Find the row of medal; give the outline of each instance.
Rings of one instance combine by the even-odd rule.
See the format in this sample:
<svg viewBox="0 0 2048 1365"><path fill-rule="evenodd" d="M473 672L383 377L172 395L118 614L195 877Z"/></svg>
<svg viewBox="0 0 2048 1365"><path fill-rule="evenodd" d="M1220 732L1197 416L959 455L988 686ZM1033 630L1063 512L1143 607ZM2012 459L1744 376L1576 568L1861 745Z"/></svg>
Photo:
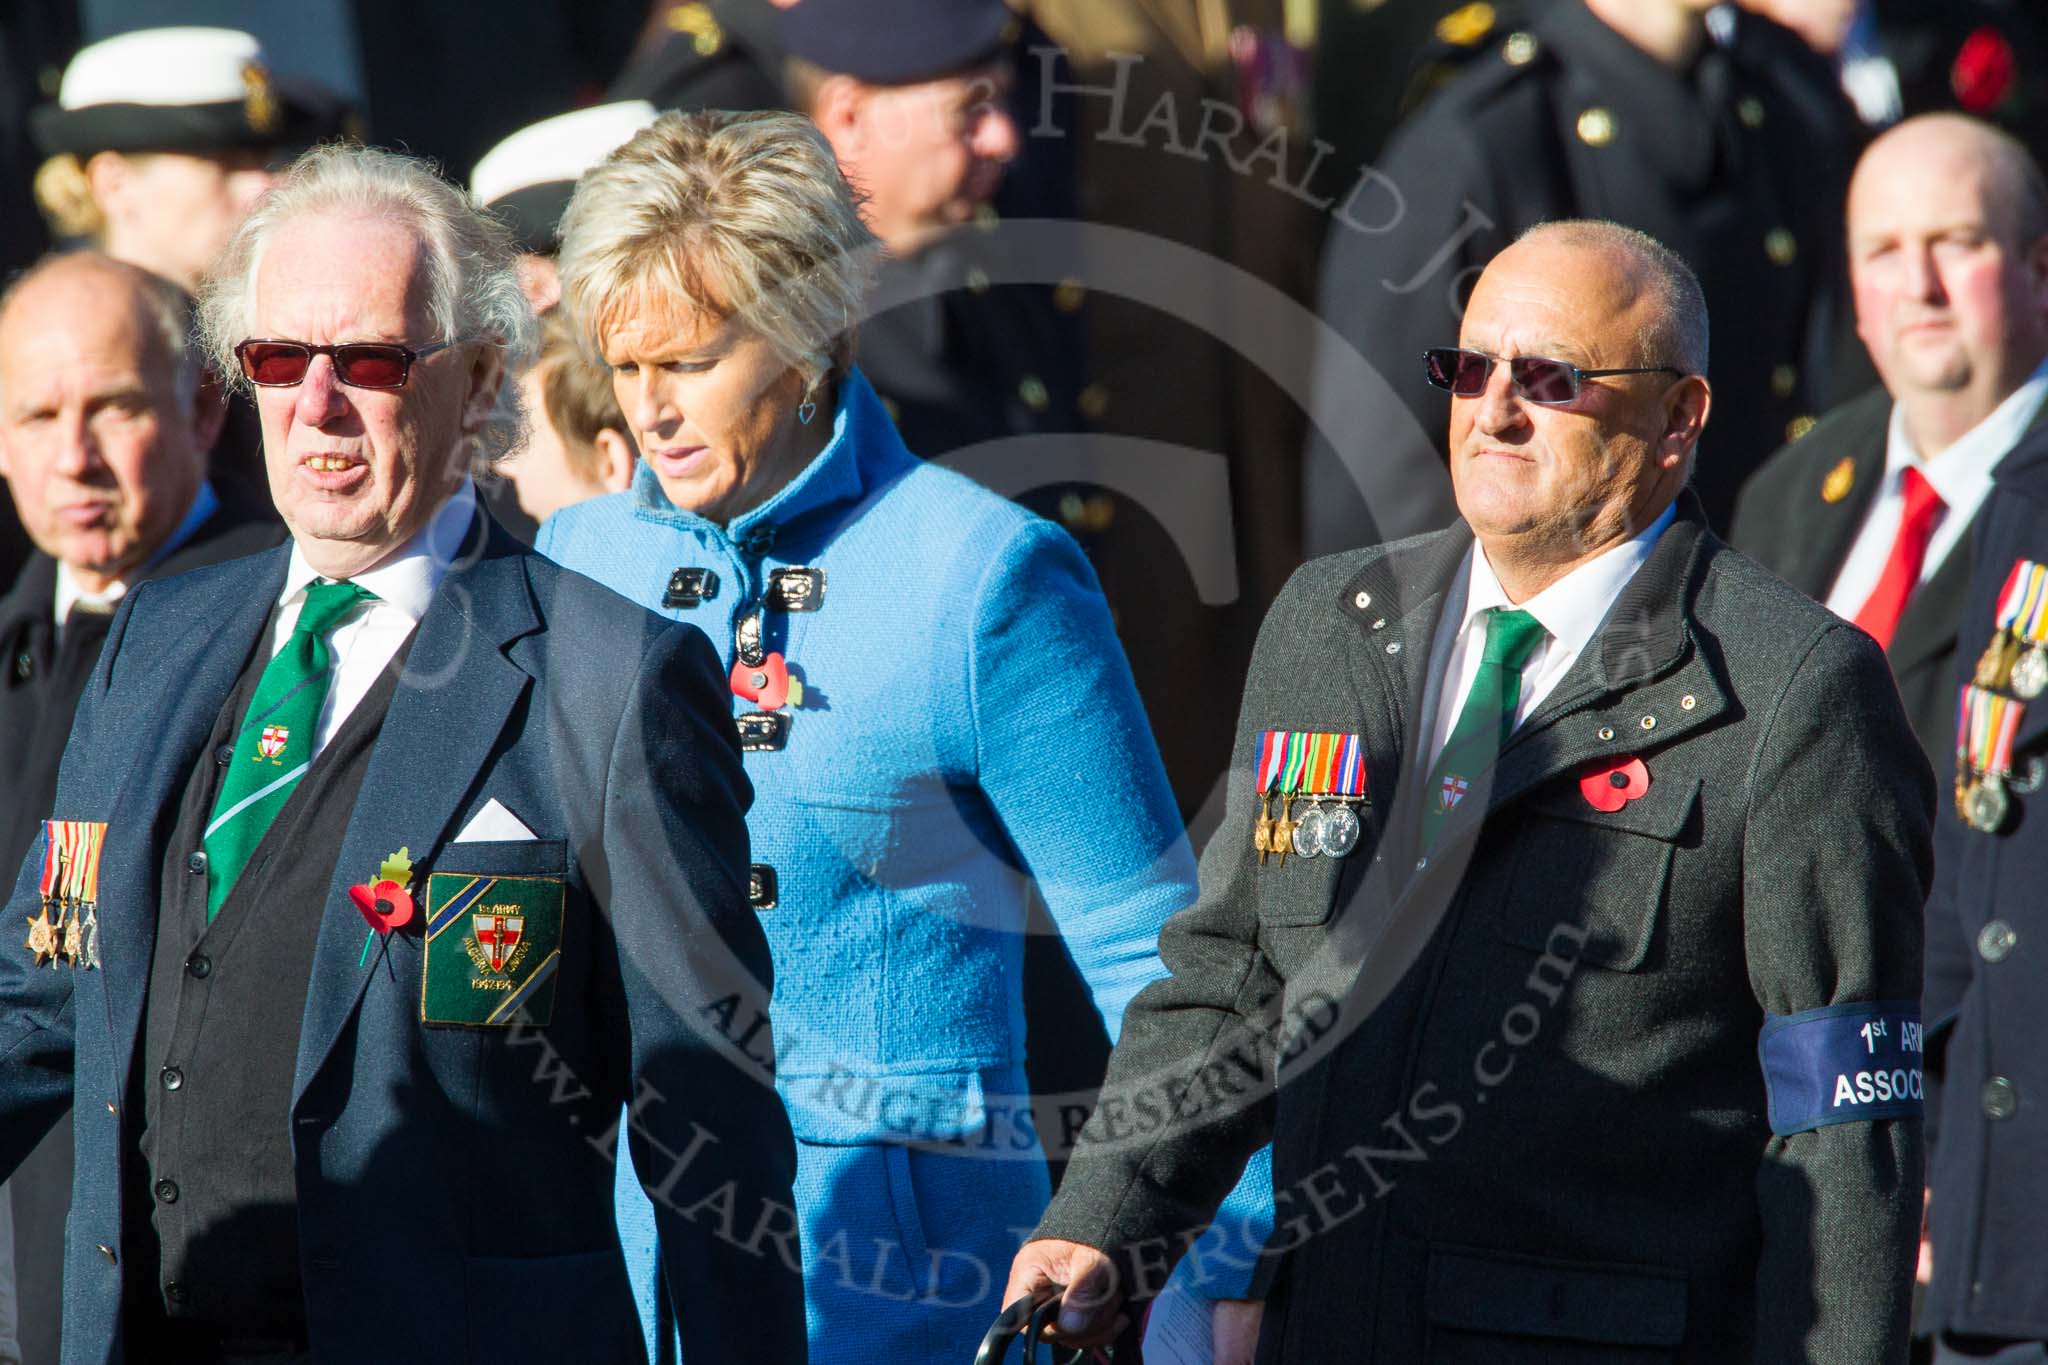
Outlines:
<svg viewBox="0 0 2048 1365"><path fill-rule="evenodd" d="M1261 807L1253 829L1253 847L1262 866L1270 853L1283 865L1289 852L1301 857L1346 858L1358 845L1362 826L1355 807L1368 802L1363 749L1356 734L1268 730L1262 735L1254 777ZM1299 800L1309 804L1297 819L1294 809ZM1273 801L1279 802L1277 819L1273 813Z"/></svg>
<svg viewBox="0 0 2048 1365"><path fill-rule="evenodd" d="M24 945L36 955L36 965L69 966L96 969L100 966L99 931L96 909L99 867L107 827L104 822L64 821L44 821L45 852L39 888L41 895L40 913L28 919L29 935Z"/></svg>
<svg viewBox="0 0 2048 1365"><path fill-rule="evenodd" d="M2001 829L2010 811L2012 791L2031 792L2040 782L2035 772L2017 779L2013 772L2013 746L2027 703L2048 689L2048 567L2024 558L2015 561L1998 599L1993 637L1980 657L1971 682L1963 686L1959 699L1955 799L1958 815L1975 830L1990 833Z"/></svg>

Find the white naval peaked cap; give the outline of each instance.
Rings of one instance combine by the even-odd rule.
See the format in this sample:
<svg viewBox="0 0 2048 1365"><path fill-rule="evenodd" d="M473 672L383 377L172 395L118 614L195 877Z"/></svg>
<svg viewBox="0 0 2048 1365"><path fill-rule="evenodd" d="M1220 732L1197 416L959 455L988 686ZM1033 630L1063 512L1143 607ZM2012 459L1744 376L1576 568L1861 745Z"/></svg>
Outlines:
<svg viewBox="0 0 2048 1365"><path fill-rule="evenodd" d="M524 127L499 142L479 160L471 177L471 190L486 206L531 187L562 182L573 184L587 170L657 119L658 110L646 100L629 100L598 105L558 115Z"/></svg>
<svg viewBox="0 0 2048 1365"><path fill-rule="evenodd" d="M184 26L131 31L88 45L76 54L64 72L57 105L66 111L107 104L182 106L242 101L247 93L246 72L250 66L268 67L259 41L248 32L216 27Z"/></svg>
<svg viewBox="0 0 2048 1365"><path fill-rule="evenodd" d="M508 223L526 251L550 255L560 246L556 228L581 175L654 121L660 112L646 100L628 100L594 106L551 117L525 127L503 139L479 160L469 180L473 195Z"/></svg>
<svg viewBox="0 0 2048 1365"><path fill-rule="evenodd" d="M308 145L339 130L346 115L345 102L332 91L307 80L280 80L271 70L258 39L244 31L218 27L182 26L133 30L81 48L66 68L56 101L37 108L32 116L36 139L46 155L103 151L216 151Z"/></svg>

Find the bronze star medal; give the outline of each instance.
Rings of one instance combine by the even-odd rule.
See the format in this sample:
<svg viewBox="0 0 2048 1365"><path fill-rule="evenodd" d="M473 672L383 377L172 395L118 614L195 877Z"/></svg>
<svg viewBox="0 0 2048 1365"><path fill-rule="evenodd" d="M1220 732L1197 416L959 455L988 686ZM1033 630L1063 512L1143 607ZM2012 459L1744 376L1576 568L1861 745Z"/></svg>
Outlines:
<svg viewBox="0 0 2048 1365"><path fill-rule="evenodd" d="M28 918L29 933L25 946L35 954L37 966L52 964L60 951L59 931L49 918L50 907L46 902L37 916Z"/></svg>

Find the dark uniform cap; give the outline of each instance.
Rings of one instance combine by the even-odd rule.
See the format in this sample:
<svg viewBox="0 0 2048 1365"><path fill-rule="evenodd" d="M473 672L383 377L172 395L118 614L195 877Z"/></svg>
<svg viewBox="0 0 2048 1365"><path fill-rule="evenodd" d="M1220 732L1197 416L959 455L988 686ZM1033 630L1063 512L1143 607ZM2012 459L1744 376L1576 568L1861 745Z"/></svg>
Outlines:
<svg viewBox="0 0 2048 1365"><path fill-rule="evenodd" d="M658 110L646 100L626 100L572 111L526 126L499 142L479 160L469 180L474 197L508 223L525 251L550 255L559 248L558 223L582 174L656 120Z"/></svg>
<svg viewBox="0 0 2048 1365"><path fill-rule="evenodd" d="M255 37L237 30L205 27L172 27L131 31L81 48L65 70L57 101L33 111L34 135L44 155L89 155L101 151L179 151L200 153L249 148L305 147L341 130L347 106L339 96L311 81L279 79L270 69Z"/></svg>
<svg viewBox="0 0 2048 1365"><path fill-rule="evenodd" d="M998 55L1013 31L1014 14L1001 0L800 0L779 14L786 53L823 69L876 85L906 85L953 75L985 64Z"/></svg>

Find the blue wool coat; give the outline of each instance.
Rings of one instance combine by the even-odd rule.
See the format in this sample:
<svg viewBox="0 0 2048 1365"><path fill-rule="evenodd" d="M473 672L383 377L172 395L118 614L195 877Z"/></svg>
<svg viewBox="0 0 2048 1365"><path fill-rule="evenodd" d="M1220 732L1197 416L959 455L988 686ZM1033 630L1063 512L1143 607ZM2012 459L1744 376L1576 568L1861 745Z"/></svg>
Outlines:
<svg viewBox="0 0 2048 1365"><path fill-rule="evenodd" d="M644 464L631 491L565 508L542 527L538 550L658 610L675 569L711 569L717 595L665 613L701 626L733 656L735 630L761 600L771 570L802 565L824 573L818 610L763 612L763 648L783 654L805 689L780 750L748 753L754 859L775 869L780 900L761 915L775 965L776 1078L799 1141L798 1214L803 1223L813 1359L967 1359L991 1317L1019 1238L1047 1199L1046 1170L1026 1099L1022 963L1029 896L1041 895L1113 1038L1130 997L1164 972L1155 949L1161 924L1195 896L1195 869L1146 718L1092 569L1064 531L967 479L916 459L907 449L858 370L842 382L829 446L778 495L724 527L672 506ZM1241 1294L1267 1221L1262 1162L1227 1215L1244 1269L1212 1257L1204 1293ZM627 1191L621 1227L632 1227L646 1201ZM738 1040L751 1020L719 1020ZM757 707L735 695L736 716Z"/></svg>

